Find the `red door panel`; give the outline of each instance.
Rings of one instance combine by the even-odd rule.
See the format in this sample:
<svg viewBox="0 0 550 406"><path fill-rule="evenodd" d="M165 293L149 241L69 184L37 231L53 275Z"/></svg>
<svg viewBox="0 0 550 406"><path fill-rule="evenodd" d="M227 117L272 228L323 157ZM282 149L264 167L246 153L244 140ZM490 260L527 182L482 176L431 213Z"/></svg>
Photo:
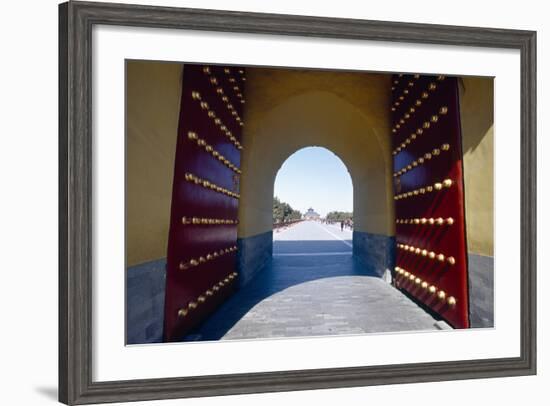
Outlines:
<svg viewBox="0 0 550 406"><path fill-rule="evenodd" d="M237 275L236 268L237 214L238 213L241 139L244 83L246 79L243 68L185 64L183 72L182 92L173 184L171 215L168 244L164 334L166 341L176 341L202 321L233 292Z"/></svg>
<svg viewBox="0 0 550 406"><path fill-rule="evenodd" d="M392 80L392 128L394 197L396 221L396 257L395 284L439 315L455 328L465 328L469 326L466 246L461 134L457 79L443 76L393 75Z"/></svg>

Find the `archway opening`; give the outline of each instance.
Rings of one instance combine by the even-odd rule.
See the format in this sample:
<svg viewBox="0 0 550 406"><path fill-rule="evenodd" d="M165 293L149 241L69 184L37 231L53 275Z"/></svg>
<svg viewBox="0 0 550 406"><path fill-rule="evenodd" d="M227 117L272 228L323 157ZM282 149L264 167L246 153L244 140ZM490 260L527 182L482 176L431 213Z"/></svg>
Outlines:
<svg viewBox="0 0 550 406"><path fill-rule="evenodd" d="M287 158L281 166L275 178L273 204L273 256L318 256L325 259L330 255L352 255L353 225L353 184L351 176L345 164L336 154L324 147L314 146L299 149Z"/></svg>

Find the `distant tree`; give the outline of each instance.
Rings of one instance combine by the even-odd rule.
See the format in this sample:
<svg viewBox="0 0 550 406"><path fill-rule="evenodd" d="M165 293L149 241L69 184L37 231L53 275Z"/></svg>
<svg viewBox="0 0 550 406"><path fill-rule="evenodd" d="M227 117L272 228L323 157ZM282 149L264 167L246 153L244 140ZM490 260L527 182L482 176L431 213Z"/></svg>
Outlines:
<svg viewBox="0 0 550 406"><path fill-rule="evenodd" d="M292 220L297 220L301 219L302 215L300 211L293 209L289 204L285 202L281 202L278 197L274 197L273 202L273 222L276 223L284 222Z"/></svg>
<svg viewBox="0 0 550 406"><path fill-rule="evenodd" d="M293 209L289 215L288 218L290 220L299 220L302 218L302 214L300 211Z"/></svg>
<svg viewBox="0 0 550 406"><path fill-rule="evenodd" d="M326 216L326 220L332 222L339 222L351 219L353 219L353 212L352 212L330 211Z"/></svg>
<svg viewBox="0 0 550 406"><path fill-rule="evenodd" d="M277 223L281 222L284 216L283 209L281 205L280 199L278 197L274 197L273 202L273 223Z"/></svg>

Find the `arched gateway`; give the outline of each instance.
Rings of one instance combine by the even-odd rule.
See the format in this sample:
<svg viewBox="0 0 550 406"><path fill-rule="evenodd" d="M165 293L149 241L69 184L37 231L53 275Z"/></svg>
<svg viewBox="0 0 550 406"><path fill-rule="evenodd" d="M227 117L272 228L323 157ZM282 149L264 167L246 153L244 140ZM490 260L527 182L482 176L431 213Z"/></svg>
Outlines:
<svg viewBox="0 0 550 406"><path fill-rule="evenodd" d="M296 151L312 145L327 148L340 157L349 170L354 186L353 254L372 275L390 274L393 285L456 327L468 327L469 321L489 312L492 325L492 308L479 300L488 290L468 296L467 251L492 254L492 236L488 237L485 230L471 229L475 246L466 246L463 200L470 201L470 195L463 195L461 125L467 129L465 145L477 145L492 137L492 115L489 126L459 115L459 92L471 106L492 101L477 94L469 100L461 81L427 76L258 68L165 64L136 63L128 67L128 154L129 158L127 208L127 251L128 343L178 340L207 318L238 289L245 288L264 269L272 255L272 202L275 176L284 161ZM414 228L414 222L439 224L439 207L450 207L448 217L462 226L444 230ZM447 252L433 252L435 260L454 267L452 272L437 270L439 276L423 274L433 253L422 243ZM468 186L474 193L479 184L469 176ZM492 211L474 200L478 213ZM450 150L447 161L432 159ZM476 269L470 259L470 274L489 271ZM151 156L159 151L165 157L159 160ZM144 200L144 189L151 194ZM451 274L455 281L446 283ZM163 263L162 251L168 254ZM473 148L468 154L480 153ZM460 244L448 242L462 239ZM413 228L404 227L412 221Z"/></svg>

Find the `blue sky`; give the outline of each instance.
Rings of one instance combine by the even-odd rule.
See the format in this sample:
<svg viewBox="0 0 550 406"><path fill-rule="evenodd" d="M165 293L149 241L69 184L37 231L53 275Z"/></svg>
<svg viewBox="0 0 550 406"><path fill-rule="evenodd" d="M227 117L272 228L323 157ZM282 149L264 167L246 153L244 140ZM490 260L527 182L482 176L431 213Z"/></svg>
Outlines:
<svg viewBox="0 0 550 406"><path fill-rule="evenodd" d="M289 203L293 208L304 212L310 207L323 216L332 211L353 211L353 190L351 178L345 165L337 156L327 149L320 147L307 147L296 152L285 161L277 174L274 187L275 195L285 202Z"/></svg>

